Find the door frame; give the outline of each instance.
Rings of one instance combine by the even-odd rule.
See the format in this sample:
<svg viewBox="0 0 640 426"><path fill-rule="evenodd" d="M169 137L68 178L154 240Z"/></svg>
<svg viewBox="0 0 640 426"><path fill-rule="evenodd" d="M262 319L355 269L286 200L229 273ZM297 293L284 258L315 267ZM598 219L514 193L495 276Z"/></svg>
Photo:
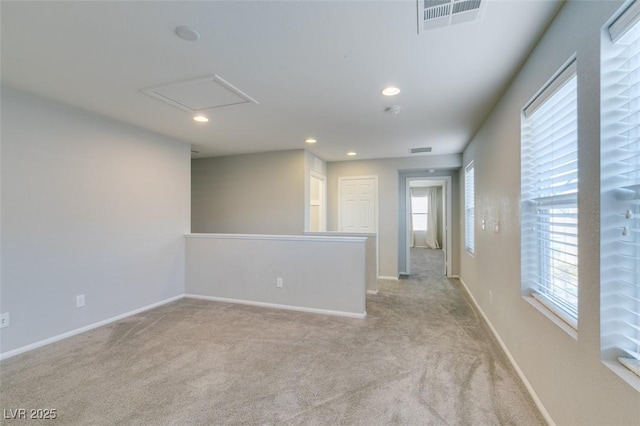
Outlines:
<svg viewBox="0 0 640 426"><path fill-rule="evenodd" d="M321 229L319 232L327 232L327 214L328 210L327 206L328 202L327 197L327 177L321 173L311 170L310 173L309 186L311 183L311 178L318 179L321 183L322 187L320 192L321 200L321 206L320 211L321 217L321 221L320 225ZM309 191L309 208L310 206L311 198L310 193L312 192ZM309 223L310 221L310 213L309 215ZM310 228L310 222L308 226ZM309 229L306 230L309 231Z"/></svg>
<svg viewBox="0 0 640 426"><path fill-rule="evenodd" d="M351 180L374 179L374 191L375 195L374 206L374 231L377 235L379 232L378 216L379 218L378 209L379 199L378 188L378 175L369 175L367 176L352 176L338 177L338 228L339 232L345 232L342 228L342 185L343 181Z"/></svg>
<svg viewBox="0 0 640 426"><path fill-rule="evenodd" d="M413 181L444 181L443 190L443 196L446 201L442 204L444 225L443 234L444 232L445 255L446 259L445 266L445 276L452 277L452 234L451 230L452 216L452 180L451 176L430 176L428 177L406 177L405 188L405 252L404 267L406 275L410 275L410 240L411 198L410 183Z"/></svg>

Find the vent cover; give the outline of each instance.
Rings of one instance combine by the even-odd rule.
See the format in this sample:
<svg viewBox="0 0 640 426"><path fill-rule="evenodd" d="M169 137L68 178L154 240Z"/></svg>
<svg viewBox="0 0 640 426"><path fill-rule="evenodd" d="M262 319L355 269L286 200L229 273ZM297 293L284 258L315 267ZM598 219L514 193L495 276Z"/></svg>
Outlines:
<svg viewBox="0 0 640 426"><path fill-rule="evenodd" d="M438 28L475 20L479 18L482 5L487 1L477 0L417 0L418 24L418 33L434 28Z"/></svg>
<svg viewBox="0 0 640 426"><path fill-rule="evenodd" d="M248 103L258 103L257 101L244 93L217 75L174 83L141 90L145 93L155 98L192 114L215 108Z"/></svg>
<svg viewBox="0 0 640 426"><path fill-rule="evenodd" d="M432 147L423 147L419 148L412 148L409 150L411 154L422 153L430 152L432 151Z"/></svg>

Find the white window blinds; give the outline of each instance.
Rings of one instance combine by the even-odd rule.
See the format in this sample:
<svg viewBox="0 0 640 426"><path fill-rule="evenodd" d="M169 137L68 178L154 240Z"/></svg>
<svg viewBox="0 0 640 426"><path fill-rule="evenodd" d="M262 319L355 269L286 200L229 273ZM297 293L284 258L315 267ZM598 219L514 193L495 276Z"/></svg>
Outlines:
<svg viewBox="0 0 640 426"><path fill-rule="evenodd" d="M525 292L531 294L571 326L577 329L578 313L578 220L577 95L576 64L574 60L559 73L524 109L521 144L521 192L522 284Z"/></svg>
<svg viewBox="0 0 640 426"><path fill-rule="evenodd" d="M474 167L474 162L469 163L465 169L465 246L467 251L474 254L475 246L475 210L474 206L475 200L475 190Z"/></svg>
<svg viewBox="0 0 640 426"><path fill-rule="evenodd" d="M412 231L427 231L427 226L428 220L427 218L429 209L428 206L429 199L427 196L426 188L411 188L411 199Z"/></svg>
<svg viewBox="0 0 640 426"><path fill-rule="evenodd" d="M603 358L617 360L640 376L640 27L638 23L639 3L635 2L609 28L613 43L603 56L603 73L602 119L603 137L601 145L602 158L601 165L601 258L601 321Z"/></svg>

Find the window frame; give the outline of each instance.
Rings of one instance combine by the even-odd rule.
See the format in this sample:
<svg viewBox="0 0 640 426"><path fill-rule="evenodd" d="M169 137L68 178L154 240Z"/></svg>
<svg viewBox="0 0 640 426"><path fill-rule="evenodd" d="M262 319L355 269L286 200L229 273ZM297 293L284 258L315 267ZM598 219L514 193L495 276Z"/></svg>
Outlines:
<svg viewBox="0 0 640 426"><path fill-rule="evenodd" d="M521 122L521 281L523 295L532 297L541 306L571 328L567 330L573 336L578 327L578 294L579 290L578 257L579 222L578 218L579 168L577 151L579 138L577 121L578 117L577 93L578 89L577 62L575 55L568 60L522 109ZM548 109L560 110L564 114L552 113Z"/></svg>
<svg viewBox="0 0 640 426"><path fill-rule="evenodd" d="M640 53L640 2L636 1L622 7L605 26L601 56L601 128L602 132L600 166L601 199L600 256L601 265L600 288L600 350L602 362L640 392L640 235L632 230L640 227L640 163L637 159L640 154L640 133L636 129L639 124L640 103L640 62L637 58Z"/></svg>
<svg viewBox="0 0 640 426"><path fill-rule="evenodd" d="M414 196L412 193L410 196L411 200L410 201L411 204L410 207L410 211L412 223L412 230L419 232L426 232L428 228L429 203L429 199L425 194L425 197ZM425 198L425 203L426 207L424 212L415 212L414 200L419 198ZM415 229L415 222L416 224L415 217L418 216L424 216L424 222L425 226L424 229Z"/></svg>
<svg viewBox="0 0 640 426"><path fill-rule="evenodd" d="M465 249L468 254L475 255L475 166L474 161L470 161L464 169L465 177L464 181L465 183L465 196L464 200L465 218ZM470 187L472 191L468 191Z"/></svg>

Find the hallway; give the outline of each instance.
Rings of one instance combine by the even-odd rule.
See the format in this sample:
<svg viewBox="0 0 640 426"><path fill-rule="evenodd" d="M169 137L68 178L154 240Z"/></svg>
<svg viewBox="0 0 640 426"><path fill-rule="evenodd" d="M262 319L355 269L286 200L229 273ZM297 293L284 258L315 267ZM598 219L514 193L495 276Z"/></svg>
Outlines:
<svg viewBox="0 0 640 426"><path fill-rule="evenodd" d="M433 249L414 247L410 249L410 256L411 278L424 280L429 279L437 280L443 278L445 274L445 266L444 251L441 249Z"/></svg>

